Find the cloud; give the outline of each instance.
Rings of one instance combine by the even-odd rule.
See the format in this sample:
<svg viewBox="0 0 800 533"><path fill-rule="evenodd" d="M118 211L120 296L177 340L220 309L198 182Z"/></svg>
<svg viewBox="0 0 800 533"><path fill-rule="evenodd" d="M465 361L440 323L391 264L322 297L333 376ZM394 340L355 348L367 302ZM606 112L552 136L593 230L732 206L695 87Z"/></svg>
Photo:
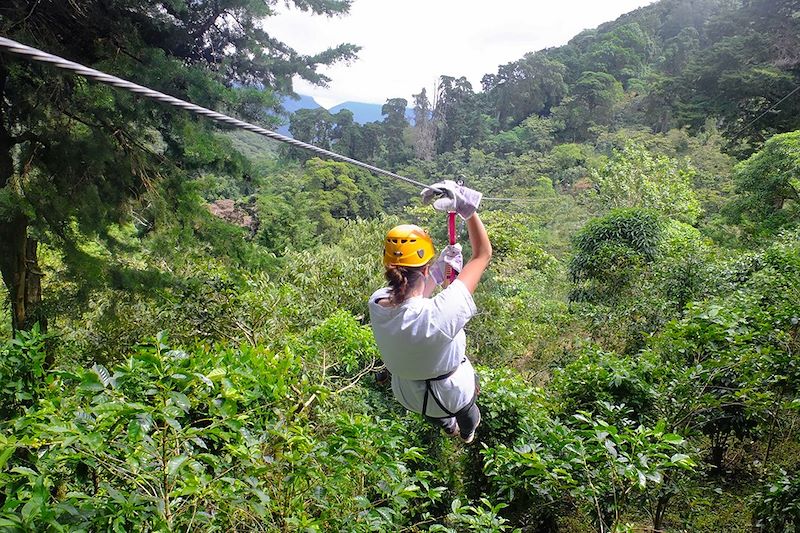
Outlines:
<svg viewBox="0 0 800 533"><path fill-rule="evenodd" d="M431 91L439 75L466 76L478 90L483 74L496 72L498 66L521 58L525 53L549 47L562 45L582 30L594 27L655 0L561 0L554 2L514 0L405 0L399 3L383 0L356 0L348 16L331 18L317 17L292 9L282 8L264 24L266 31L303 53L312 54L346 41L362 46L359 59L349 65L338 65L319 69L333 80L328 88L313 87L302 81L296 81L295 91L315 97L320 103L329 107L346 100L382 103L388 98L401 97L409 99L423 87Z"/></svg>

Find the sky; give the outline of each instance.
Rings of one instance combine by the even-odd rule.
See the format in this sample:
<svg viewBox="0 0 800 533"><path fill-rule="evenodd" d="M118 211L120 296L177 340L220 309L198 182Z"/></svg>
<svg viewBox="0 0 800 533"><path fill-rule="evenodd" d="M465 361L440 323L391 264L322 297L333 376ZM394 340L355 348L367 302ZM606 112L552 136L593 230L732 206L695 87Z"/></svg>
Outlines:
<svg viewBox="0 0 800 533"><path fill-rule="evenodd" d="M328 88L315 87L301 80L295 80L295 92L312 96L322 105L329 108L344 101L383 103L389 98L404 98L408 100L424 86L431 95L438 75L466 76L478 91L483 74L496 72L499 65L515 61L528 52L564 44L582 30L592 28L642 6L652 4L653 0L355 0L347 16L331 18L312 15L280 5L277 15L269 18L264 26L271 35L287 43L300 53L311 54L344 42L360 45L359 58L351 63L321 68L322 72L332 79Z"/></svg>

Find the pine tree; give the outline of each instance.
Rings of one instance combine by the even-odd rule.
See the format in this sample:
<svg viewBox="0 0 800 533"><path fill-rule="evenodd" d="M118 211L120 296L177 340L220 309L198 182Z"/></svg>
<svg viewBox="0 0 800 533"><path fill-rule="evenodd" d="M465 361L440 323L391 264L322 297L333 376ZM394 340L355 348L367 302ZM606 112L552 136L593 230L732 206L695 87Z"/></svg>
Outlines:
<svg viewBox="0 0 800 533"><path fill-rule="evenodd" d="M212 126L185 114L107 87L0 53L0 270L11 299L13 330L26 329L43 318L36 252L39 239L47 239L77 261L82 257L77 241L86 237L103 237L108 223L126 218L130 203L168 176L177 183L203 168L214 167L236 172L236 155L218 147ZM8 0L0 9L0 34L207 107L219 108L262 123L268 120L267 109L280 107L274 95L291 93L293 75L318 85L329 81L316 67L354 58L358 48L346 43L314 55L303 55L269 35L263 26L278 0L89 0L81 2ZM348 12L351 0L295 0L291 3L302 10L329 16Z"/></svg>

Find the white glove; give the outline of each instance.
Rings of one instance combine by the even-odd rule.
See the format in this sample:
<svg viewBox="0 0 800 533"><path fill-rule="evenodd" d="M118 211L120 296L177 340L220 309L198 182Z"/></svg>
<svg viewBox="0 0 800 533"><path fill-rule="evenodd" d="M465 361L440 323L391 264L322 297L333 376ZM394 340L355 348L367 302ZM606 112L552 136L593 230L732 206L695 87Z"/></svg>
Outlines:
<svg viewBox="0 0 800 533"><path fill-rule="evenodd" d="M458 184L451 180L444 180L424 189L421 194L423 203L429 203L433 202L433 207L440 211L455 211L464 219L468 219L474 214L478 207L482 197L482 193Z"/></svg>
<svg viewBox="0 0 800 533"><path fill-rule="evenodd" d="M460 272L463 267L463 263L462 248L460 244L447 245L442 251L439 256L430 268L430 275L438 285L441 285L445 279L446 267L448 266L454 270L456 274Z"/></svg>

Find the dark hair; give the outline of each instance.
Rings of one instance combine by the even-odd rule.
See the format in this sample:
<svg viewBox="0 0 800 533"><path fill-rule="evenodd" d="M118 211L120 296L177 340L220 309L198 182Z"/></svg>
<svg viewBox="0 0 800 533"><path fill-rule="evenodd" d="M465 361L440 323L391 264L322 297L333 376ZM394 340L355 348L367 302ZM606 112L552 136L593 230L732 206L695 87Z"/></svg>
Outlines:
<svg viewBox="0 0 800 533"><path fill-rule="evenodd" d="M390 288L391 294L390 302L394 305L398 305L406 300L410 291L415 288L420 281L424 278L423 273L424 266L420 267L406 267L391 265L386 267L385 276Z"/></svg>

